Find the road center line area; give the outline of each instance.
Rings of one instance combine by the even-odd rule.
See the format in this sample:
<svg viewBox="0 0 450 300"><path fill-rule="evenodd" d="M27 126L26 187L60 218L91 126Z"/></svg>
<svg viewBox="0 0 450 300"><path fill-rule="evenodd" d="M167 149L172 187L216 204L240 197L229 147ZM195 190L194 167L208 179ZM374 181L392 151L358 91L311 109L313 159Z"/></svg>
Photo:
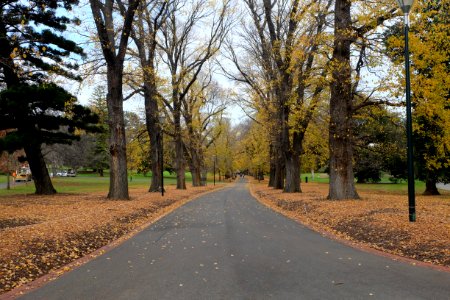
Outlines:
<svg viewBox="0 0 450 300"><path fill-rule="evenodd" d="M117 247L92 261L25 295L21 299L269 299L450 299L450 273L412 265L358 250L333 240L328 239L293 221L272 211L259 203L249 194L245 180L241 180L232 186L203 196L183 206Z"/></svg>

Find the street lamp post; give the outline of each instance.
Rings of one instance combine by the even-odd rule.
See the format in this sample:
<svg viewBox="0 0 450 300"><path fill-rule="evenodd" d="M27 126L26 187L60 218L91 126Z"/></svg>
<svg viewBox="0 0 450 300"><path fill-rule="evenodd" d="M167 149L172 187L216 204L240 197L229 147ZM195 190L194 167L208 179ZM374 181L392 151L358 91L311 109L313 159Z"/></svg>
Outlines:
<svg viewBox="0 0 450 300"><path fill-rule="evenodd" d="M409 13L413 4L414 0L397 0L400 7L404 14L404 24L405 46L405 57L406 89L406 120L407 142L407 161L408 183L408 196L409 218L409 222L416 222L415 199L414 172L413 154L412 131L412 123L411 100L410 73L409 44L408 38L409 28Z"/></svg>
<svg viewBox="0 0 450 300"><path fill-rule="evenodd" d="M163 124L165 120L165 118L164 116L160 116L159 118L160 128L160 145L161 151L160 155L161 167L161 175L160 173L161 179L161 183L160 181L161 187L161 195L164 196L164 163L163 154L164 156L163 145L164 141L163 140Z"/></svg>

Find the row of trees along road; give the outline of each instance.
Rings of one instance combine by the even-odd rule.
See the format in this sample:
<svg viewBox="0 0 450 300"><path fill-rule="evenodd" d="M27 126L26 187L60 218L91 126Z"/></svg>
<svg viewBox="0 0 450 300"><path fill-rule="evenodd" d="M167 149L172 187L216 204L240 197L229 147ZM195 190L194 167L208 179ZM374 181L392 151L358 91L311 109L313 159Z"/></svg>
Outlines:
<svg viewBox="0 0 450 300"><path fill-rule="evenodd" d="M153 180L149 190L155 191L161 188L159 184L162 158L159 154L161 146L161 129L173 138L175 146L175 168L177 172L177 188L185 189L184 170L188 156L195 185L201 185L200 172L205 170L201 147L208 148L218 136L213 136L212 124L219 124L223 115L225 95L212 79L210 61L217 53L230 27L229 3L213 4L206 1L137 1L93 0L89 2L96 33L92 35L97 42L104 62L107 86L106 96L107 116L100 119L108 123L109 132L108 151L110 175L110 185L108 197L112 199L128 199L127 160L123 101L136 94L143 95L145 103L146 128L149 136ZM82 79L76 74L76 56L85 57L82 49L75 43L63 37L63 33L69 24L80 25L80 20L67 18L63 10L70 11L79 1L16 1L7 1L1 5L0 31L2 79L3 86L1 97L2 130L9 130L1 141L1 150L13 151L23 147L36 184L36 193L43 194L55 193L45 163L41 148L44 143L48 152L64 152L51 144L69 144L84 132L101 131L102 127L97 125L98 115L76 103L76 99L51 81L64 77L70 80ZM100 165L104 160L103 134L95 137L101 140L97 144ZM134 91L128 96L123 96L124 76L128 87ZM165 64L169 74L165 76L156 66L161 63ZM167 116L168 124L161 124L158 118L162 115ZM132 65L136 72L124 72L124 68ZM93 104L92 110L101 113ZM22 107L28 107L31 111L24 111ZM131 63L125 67L126 58Z"/></svg>
<svg viewBox="0 0 450 300"><path fill-rule="evenodd" d="M91 34L101 53L91 48L85 67L93 66L99 57L104 64L97 71L106 75L106 97L97 89L97 98L106 98L107 117L97 105L91 105L92 110L79 106L71 95L51 81L56 78L81 79L75 72L79 58L84 56L82 49L59 34L69 24L79 25L79 20L56 15L56 11L71 10L76 0L53 1L45 0L24 2L11 0L0 5L0 60L2 87L0 97L1 129L6 133L0 144L2 150L24 149L35 179L37 193L54 193L42 155L41 144L69 143L85 132L102 130L97 124L99 114L101 120L108 123L108 147L104 141L105 136L97 135L99 159L104 162L106 147L111 177L108 197L112 199L128 199L127 166L135 164L135 157L127 165L127 144L123 102L136 95L144 98L145 126L135 128L137 134L128 136L129 153L136 143L148 157L153 176L149 191L158 191L162 166L162 133L171 141L173 152L163 154L172 156L177 177L177 189L186 189L184 174L187 165L193 175L193 185L202 185L201 174L212 162L223 164L223 169L232 170L231 151L235 151L234 168L244 169L252 165L270 172L269 185L287 192L300 192L300 170L304 167L313 169L328 162L330 173L329 199L359 198L354 183L355 172L358 180L364 181L364 151L381 149L379 135L365 132L393 126L382 126L376 116L393 120L390 124L397 124L395 113L385 108L404 105L398 98L402 93L402 40L398 10L389 0L372 3L346 0L292 1L245 0L233 8L230 2L189 1L89 0L95 32ZM449 181L449 152L448 15L448 0L440 1L418 1L413 21L411 42L415 120L416 155L419 177L427 181L427 192L436 192L436 181ZM228 122L222 117L229 98L236 100L248 113L255 124L243 124L240 129L231 130ZM233 93L226 92L213 80L219 64L222 72L237 84ZM388 147L399 150L399 144L392 141ZM232 38L227 39L233 27Z"/></svg>
<svg viewBox="0 0 450 300"><path fill-rule="evenodd" d="M359 199L354 185L355 169L360 181L367 180L363 149L381 155L380 150L389 150L401 155L401 138L391 142L385 141L384 148L380 148L380 135L373 132L377 128L383 131L391 127L389 136L394 138L399 130L396 114L374 108L404 106L398 99L403 92L402 62L403 46L402 26L398 8L390 1L369 2L344 0L326 1L266 1L246 0L246 18L237 34L241 39L235 39L228 47L227 56L236 68L233 72L224 67L224 71L241 86L240 102L245 102L251 116L256 124L246 132L251 135L242 141L241 153L263 153L258 151L259 139L264 138L268 144L270 163L269 169L270 177L269 185L291 193L300 191L299 174L302 162L309 164L322 161L323 150L310 138L304 140L311 125L314 131L323 119L328 125L328 143L330 183L328 199ZM436 181L448 182L449 171L448 122L449 115L448 52L448 1L418 1L412 30L415 35L411 40L412 64L415 76L413 87L415 106L415 121L416 157L419 177L427 181L427 193L437 193ZM401 158L389 154L389 159L383 169L392 171L398 177L403 176L394 170L401 165ZM370 118L377 114L392 119L383 126L378 121L370 123ZM263 159L253 156L252 165L258 165ZM256 138L255 131L265 133ZM329 24L334 24L332 34ZM385 64L390 57L392 64ZM325 107L329 113L324 115Z"/></svg>

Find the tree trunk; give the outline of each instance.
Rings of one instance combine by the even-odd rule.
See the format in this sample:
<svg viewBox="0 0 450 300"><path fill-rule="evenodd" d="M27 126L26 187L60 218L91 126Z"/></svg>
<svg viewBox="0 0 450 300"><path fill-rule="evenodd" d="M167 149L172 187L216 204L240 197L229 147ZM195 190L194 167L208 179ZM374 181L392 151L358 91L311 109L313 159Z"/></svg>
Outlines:
<svg viewBox="0 0 450 300"><path fill-rule="evenodd" d="M10 180L11 176L10 171L10 155L7 151L6 153L6 169L7 181L7 185L6 189L9 190L10 190L11 186L10 188ZM15 178L12 179L15 180Z"/></svg>
<svg viewBox="0 0 450 300"><path fill-rule="evenodd" d="M122 81L122 69L109 66L107 71L108 87L107 101L109 121L109 130L110 136L109 140L110 162L110 183L108 197L110 199L129 199L128 188L127 163L126 150L125 128L123 106Z"/></svg>
<svg viewBox="0 0 450 300"><path fill-rule="evenodd" d="M289 193L294 193L301 192L300 179L300 157L302 146L302 141L304 135L298 132L294 132L292 138L292 144L293 144L290 148L291 150L285 154L286 164L286 180L284 190L284 192Z"/></svg>
<svg viewBox="0 0 450 300"><path fill-rule="evenodd" d="M131 29L135 13L140 2L136 0L128 0L128 7L120 13L123 20L123 25L117 24L114 19L115 15L113 11L115 4L113 0L99 1L101 0L89 0L103 54L107 65L107 80L108 90L107 99L109 131L110 135L109 139L110 163L110 182L108 198L113 199L129 199L128 186L125 128L124 123L122 86L123 82L123 65L124 61ZM115 24L122 30L120 35L115 35Z"/></svg>
<svg viewBox="0 0 450 300"><path fill-rule="evenodd" d="M9 190L10 190L10 177L11 179L9 168L7 171L7 185L6 189Z"/></svg>
<svg viewBox="0 0 450 300"><path fill-rule="evenodd" d="M200 168L197 167L193 165L191 165L190 170L192 177L192 184L195 188L196 187L202 186L201 176L201 172Z"/></svg>
<svg viewBox="0 0 450 300"><path fill-rule="evenodd" d="M177 83L172 82L172 95L173 107L174 129L175 155L175 165L177 177L177 189L186 189L185 178L185 166L184 147L182 138L181 125L181 105L179 97L178 88Z"/></svg>
<svg viewBox="0 0 450 300"><path fill-rule="evenodd" d="M204 185L201 180L201 171L203 166L202 161L203 154L200 148L196 149L192 148L190 152L190 170L192 177L192 184L195 188L196 187Z"/></svg>
<svg viewBox="0 0 450 300"><path fill-rule="evenodd" d="M352 166L353 162L352 139L352 102L351 81L350 48L352 37L349 33L352 29L350 9L351 5L351 0L336 0L335 5L335 18L334 45L332 63L333 68L332 75L330 106L329 142L330 156L330 170L329 199L359 199L354 183L354 176Z"/></svg>
<svg viewBox="0 0 450 300"><path fill-rule="evenodd" d="M145 105L146 127L150 142L150 155L152 175L151 183L149 188L149 192L159 192L162 190L161 181L163 167L163 154L161 150L163 146L163 140L162 125L159 120L158 101L158 95L154 62L156 54L156 34L161 24L158 19L148 19L149 15L148 7L144 2L140 2L141 6L136 13L137 16L136 25L132 31L132 37L138 49L138 56L140 61L143 74L144 100ZM161 12L166 10L166 5L162 5L158 13L161 17L164 14ZM147 32L144 30L146 22L152 23Z"/></svg>
<svg viewBox="0 0 450 300"><path fill-rule="evenodd" d="M289 193L294 193L301 192L300 181L300 163L299 156L297 155L290 155L290 156L286 158L286 181L284 189L284 192Z"/></svg>
<svg viewBox="0 0 450 300"><path fill-rule="evenodd" d="M162 188L161 185L161 179L163 168L164 168L163 163L163 155L164 155L160 149L163 142L161 138L162 136L160 130L156 129L154 130L152 135L149 131L150 137L150 142L151 164L152 176L151 183L149 188L149 192L160 192Z"/></svg>
<svg viewBox="0 0 450 300"><path fill-rule="evenodd" d="M153 79L144 75L145 82L144 83L144 95L146 119L146 124L147 132L149 136L150 144L152 178L149 190L149 192L161 192L161 172L163 168L163 160L161 150L162 142L163 144L161 129L162 124L159 124L158 115L158 109L156 96L157 94L155 85L152 81Z"/></svg>
<svg viewBox="0 0 450 300"><path fill-rule="evenodd" d="M427 178L426 183L426 188L423 194L424 195L440 195L440 194L436 186L436 180L433 178Z"/></svg>
<svg viewBox="0 0 450 300"><path fill-rule="evenodd" d="M275 185L275 177L276 165L275 154L273 150L273 146L270 142L269 149L270 164L269 171L269 179L268 186L270 187L274 187Z"/></svg>
<svg viewBox="0 0 450 300"><path fill-rule="evenodd" d="M274 182L274 186L272 186L276 189L282 189L284 188L285 176L285 160L283 156L282 139L282 131L280 127L276 132L276 143L274 146L275 171ZM281 117L281 113L278 113L278 124L280 124Z"/></svg>
<svg viewBox="0 0 450 300"><path fill-rule="evenodd" d="M280 150L276 155L275 178L274 176L274 188L277 189L283 189L284 187L285 166L285 162L281 154Z"/></svg>
<svg viewBox="0 0 450 300"><path fill-rule="evenodd" d="M181 132L175 132L176 137L175 138L175 163L177 178L177 189L186 189L185 178L185 167L184 150L183 143L181 135Z"/></svg>
<svg viewBox="0 0 450 300"><path fill-rule="evenodd" d="M41 149L40 145L30 144L26 146L25 145L24 150L29 164L36 190L35 193L39 195L52 195L57 193L53 186L49 175Z"/></svg>

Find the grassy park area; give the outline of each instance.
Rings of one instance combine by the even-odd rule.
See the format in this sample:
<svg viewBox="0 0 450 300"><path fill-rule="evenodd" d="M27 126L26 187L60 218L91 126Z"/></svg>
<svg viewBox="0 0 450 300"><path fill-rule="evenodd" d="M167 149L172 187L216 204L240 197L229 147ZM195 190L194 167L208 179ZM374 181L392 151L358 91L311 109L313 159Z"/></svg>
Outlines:
<svg viewBox="0 0 450 300"><path fill-rule="evenodd" d="M82 193L108 191L109 181L109 175L106 171L103 178L96 174L79 174L75 177L56 177L52 178L53 184L58 193ZM15 184L11 181L11 189L6 191L6 188L0 188L0 197L4 195L27 194L34 193L34 186L33 182ZM129 173L129 188L148 188L150 184L151 178L150 176L145 176L141 174ZM174 173L164 172L164 185L176 185L176 174ZM186 181L188 185L191 183L191 177L190 173L186 173ZM0 175L0 184L6 183L6 175ZM208 177L208 182L213 182L212 173Z"/></svg>
<svg viewBox="0 0 450 300"><path fill-rule="evenodd" d="M103 178L95 174L78 174L77 177L55 177L52 179L56 190L60 193L79 193L108 191L109 177L107 171ZM403 181L396 183L392 183L387 176L383 176L381 183L374 183L356 184L357 190L366 191L373 191L382 192L403 194L407 193L407 182ZM0 189L0 196L5 195L28 193L34 193L34 185L31 181L26 184L21 184L15 185L11 182L11 190L7 191L4 187ZM129 186L138 188L140 187L144 188L149 186L151 177L140 174L129 173ZM307 176L309 182L328 184L329 181L327 173L316 173L313 178L312 173L305 173L300 176L303 184ZM164 172L164 185L172 185L176 184L176 173ZM416 180L415 185L417 194L421 193L425 190L425 186L424 182ZM6 175L0 175L0 184L6 183ZM191 175L188 171L185 176L188 184L191 182ZM213 183L213 174L208 174L208 182ZM215 179L218 180L217 174Z"/></svg>

